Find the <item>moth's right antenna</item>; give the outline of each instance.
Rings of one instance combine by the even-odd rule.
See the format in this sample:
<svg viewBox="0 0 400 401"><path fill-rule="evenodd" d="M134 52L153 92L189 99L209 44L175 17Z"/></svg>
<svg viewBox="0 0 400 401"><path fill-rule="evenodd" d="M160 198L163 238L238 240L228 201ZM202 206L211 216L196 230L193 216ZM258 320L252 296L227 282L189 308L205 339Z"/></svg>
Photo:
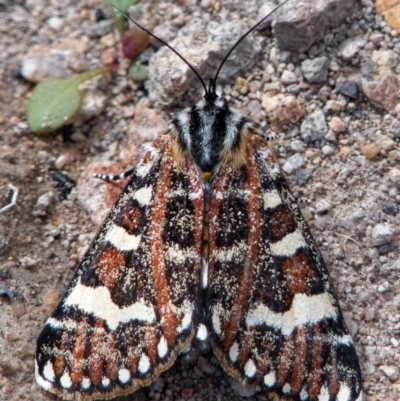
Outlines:
<svg viewBox="0 0 400 401"><path fill-rule="evenodd" d="M285 0L285 1L276 7L263 18L256 24L244 34L241 36L229 51L224 58L221 63L217 71L213 80L213 88L210 90L215 93L216 89L216 82L219 74L224 64L232 53L243 40L253 31L260 25L270 16L286 3L290 0Z"/></svg>

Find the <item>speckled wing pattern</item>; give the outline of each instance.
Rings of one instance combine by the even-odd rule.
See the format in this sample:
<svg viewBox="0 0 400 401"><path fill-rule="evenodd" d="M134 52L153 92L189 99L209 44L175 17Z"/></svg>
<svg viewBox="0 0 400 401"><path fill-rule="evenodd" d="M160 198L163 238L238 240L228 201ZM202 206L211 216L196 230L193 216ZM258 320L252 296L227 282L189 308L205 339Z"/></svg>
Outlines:
<svg viewBox="0 0 400 401"><path fill-rule="evenodd" d="M200 285L200 256L203 207L202 187L197 170L193 167L183 172L177 170L173 158L171 137L167 134L154 143L134 172L128 183L97 234L76 272L66 292L38 338L36 361L36 379L41 387L65 399L89 400L110 398L131 392L154 381L157 376L174 362L180 352L190 343L195 333L198 289Z"/></svg>
<svg viewBox="0 0 400 401"><path fill-rule="evenodd" d="M353 401L362 399L360 370L356 353L347 329L323 259L275 158L266 141L255 135L248 140L245 165L239 171L224 165L214 179L211 203L209 277L209 288L207 296L207 323L211 333L210 338L213 350L225 370L243 383L254 385L276 400L307 401Z"/></svg>
<svg viewBox="0 0 400 401"><path fill-rule="evenodd" d="M133 172L129 181L88 250L60 303L47 322L38 339L36 362L36 380L44 389L67 399L89 400L110 398L131 392L154 381L159 374L169 368L180 354L195 348L207 350L207 340L225 371L243 383L253 385L276 401L362 401L360 368L353 344L347 329L324 262L269 145L257 126L229 106L225 98L216 93L211 87L193 108L184 110L173 118L170 132L156 141Z"/></svg>

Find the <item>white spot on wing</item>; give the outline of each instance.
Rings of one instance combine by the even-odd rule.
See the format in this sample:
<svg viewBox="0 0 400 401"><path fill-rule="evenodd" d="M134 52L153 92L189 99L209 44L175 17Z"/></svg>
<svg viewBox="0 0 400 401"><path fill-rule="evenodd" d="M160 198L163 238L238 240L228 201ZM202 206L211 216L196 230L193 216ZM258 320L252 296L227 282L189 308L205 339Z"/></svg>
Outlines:
<svg viewBox="0 0 400 401"><path fill-rule="evenodd" d="M323 387L321 387L320 393L318 397L318 401L329 401L330 397L328 387L327 389L324 385ZM337 400L344 401L346 401L344 400L340 400L337 396ZM347 398L346 400L347 401Z"/></svg>
<svg viewBox="0 0 400 401"><path fill-rule="evenodd" d="M128 234L126 230L121 227L116 225L112 225L103 239L111 244L117 249L121 251L128 251L137 250L141 239L141 235L136 236Z"/></svg>
<svg viewBox="0 0 400 401"><path fill-rule="evenodd" d="M168 345L166 340L164 336L162 336L157 346L157 351L160 358L162 358L166 356L168 351Z"/></svg>
<svg viewBox="0 0 400 401"><path fill-rule="evenodd" d="M297 294L294 296L290 310L283 313L277 313L271 310L265 304L260 304L255 308L249 311L246 320L248 327L263 325L263 324L281 330L283 335L290 335L296 327L307 325L313 325L327 318L337 319L337 310L332 303L331 297L327 292L315 295L309 296L305 294Z"/></svg>
<svg viewBox="0 0 400 401"><path fill-rule="evenodd" d="M40 374L39 372L39 368L36 361L35 362L35 377L37 384L45 390L48 391L53 387L52 383L51 383L43 378Z"/></svg>
<svg viewBox="0 0 400 401"><path fill-rule="evenodd" d="M284 256L289 257L295 254L298 249L302 247L306 247L306 243L302 234L299 230L297 230L287 235L281 240L275 243L270 243L270 248L273 255L278 256Z"/></svg>
<svg viewBox="0 0 400 401"><path fill-rule="evenodd" d="M149 187L143 187L139 189L132 194L132 199L133 199L137 200L140 205L143 206L149 205L151 200L153 191L152 186L147 186Z"/></svg>
<svg viewBox="0 0 400 401"><path fill-rule="evenodd" d="M194 200L200 198L202 196L203 192L201 188L196 192L193 192L189 193L189 198L190 200Z"/></svg>
<svg viewBox="0 0 400 401"><path fill-rule="evenodd" d="M150 368L150 361L149 357L145 354L143 353L140 358L138 366L138 369L140 373L144 374L148 372Z"/></svg>
<svg viewBox="0 0 400 401"><path fill-rule="evenodd" d="M69 374L66 370L62 376L61 375L60 382L61 386L66 389L70 388L72 386L72 382Z"/></svg>
<svg viewBox="0 0 400 401"><path fill-rule="evenodd" d="M239 354L239 346L237 342L234 342L229 351L229 357L232 362L233 363L235 363L237 361Z"/></svg>
<svg viewBox="0 0 400 401"><path fill-rule="evenodd" d="M206 326L202 323L198 325L197 333L196 334L196 338L200 341L204 341L206 340L208 336L208 332Z"/></svg>
<svg viewBox="0 0 400 401"><path fill-rule="evenodd" d="M244 371L246 376L250 378L254 377L257 371L256 367L252 359L249 359L246 363L244 367Z"/></svg>
<svg viewBox="0 0 400 401"><path fill-rule="evenodd" d="M272 209L280 205L282 202L281 196L279 195L278 191L274 190L273 191L265 192L263 196L264 205L264 209Z"/></svg>
<svg viewBox="0 0 400 401"><path fill-rule="evenodd" d="M274 370L264 376L264 384L268 387L273 387L275 385L276 379L276 375Z"/></svg>
<svg viewBox="0 0 400 401"><path fill-rule="evenodd" d="M188 301L184 301L181 308L177 310L184 314L180 325L177 329L177 332L180 333L185 330L189 328L192 322L192 318L194 307L193 303L192 303Z"/></svg>
<svg viewBox="0 0 400 401"><path fill-rule="evenodd" d="M89 389L91 384L90 379L86 377L84 377L81 382L81 387L84 389Z"/></svg>
<svg viewBox="0 0 400 401"><path fill-rule="evenodd" d="M346 345L348 346L353 344L352 340L349 334L341 336L337 336L334 338L334 342L337 344Z"/></svg>
<svg viewBox="0 0 400 401"><path fill-rule="evenodd" d="M308 398L308 393L306 389L306 386L304 386L301 391L299 395L301 400L304 401L306 401L309 397Z"/></svg>
<svg viewBox="0 0 400 401"><path fill-rule="evenodd" d="M44 378L50 381L50 382L54 382L55 376L55 374L53 366L51 362L49 360L45 365L43 369L43 374Z"/></svg>
<svg viewBox="0 0 400 401"><path fill-rule="evenodd" d="M339 391L337 395L337 401L349 401L350 399L351 392L349 387L346 384L342 383L341 383ZM362 398L362 394L360 394L361 396Z"/></svg>
<svg viewBox="0 0 400 401"><path fill-rule="evenodd" d="M213 327L216 333L217 333L220 337L222 332L221 329L221 322L220 317L224 312L222 305L219 303L218 303L213 307L212 308L212 321Z"/></svg>
<svg viewBox="0 0 400 401"><path fill-rule="evenodd" d="M193 260L194 259L198 258L198 252L193 252L190 248L186 249L184 249L180 248L178 244L174 244L170 246L166 250L165 254L165 258L168 260L179 263L183 263L191 259Z"/></svg>
<svg viewBox="0 0 400 401"><path fill-rule="evenodd" d="M103 377L102 380L102 386L104 387L108 387L110 384L110 379L106 377Z"/></svg>
<svg viewBox="0 0 400 401"><path fill-rule="evenodd" d="M291 392L291 387L289 383L285 383L282 388L282 392L288 394Z"/></svg>
<svg viewBox="0 0 400 401"><path fill-rule="evenodd" d="M123 368L118 371L118 378L121 383L127 383L130 379L130 373L127 369Z"/></svg>
<svg viewBox="0 0 400 401"><path fill-rule="evenodd" d="M148 304L142 299L129 306L121 308L112 301L108 289L103 286L93 288L84 286L78 281L64 302L64 306L72 306L88 314L93 314L95 317L103 319L111 330L115 330L120 323L126 323L135 320L150 323L154 322L156 317L153 306Z"/></svg>
<svg viewBox="0 0 400 401"><path fill-rule="evenodd" d="M220 261L223 262L230 262L234 260L241 255L243 255L247 253L248 248L248 244L245 242L241 242L236 245L229 248L223 248L217 251L215 251L215 258Z"/></svg>

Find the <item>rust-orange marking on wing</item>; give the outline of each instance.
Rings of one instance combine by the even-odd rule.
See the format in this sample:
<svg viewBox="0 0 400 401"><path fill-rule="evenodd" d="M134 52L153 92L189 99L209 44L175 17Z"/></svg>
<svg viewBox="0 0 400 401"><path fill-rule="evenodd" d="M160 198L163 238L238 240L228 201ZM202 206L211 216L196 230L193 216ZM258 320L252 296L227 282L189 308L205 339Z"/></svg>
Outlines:
<svg viewBox="0 0 400 401"><path fill-rule="evenodd" d="M297 329L295 337L295 344L294 355L296 356L295 360L293 364L293 368L291 380L291 388L294 394L298 394L301 390L305 377L306 362L307 354L307 334L305 328L301 327Z"/></svg>
<svg viewBox="0 0 400 401"><path fill-rule="evenodd" d="M123 253L117 250L110 247L105 246L99 253L96 259L93 263L94 266L97 270L99 278L110 291L113 288L115 284L119 282L121 278L121 272L123 272L126 265L126 259Z"/></svg>
<svg viewBox="0 0 400 401"><path fill-rule="evenodd" d="M91 347L89 359L89 375L91 380L93 384L98 385L101 381L103 374L103 347L104 343L103 338L104 332L103 327L103 323L102 319L97 319L95 325L91 339Z"/></svg>
<svg viewBox="0 0 400 401"><path fill-rule="evenodd" d="M271 237L273 238L273 242L277 242L284 238L287 234L292 233L296 227L296 223L294 219L289 210L285 207L286 208L278 208L274 210L270 217L268 224L270 228L271 232Z"/></svg>
<svg viewBox="0 0 400 401"><path fill-rule="evenodd" d="M278 387L284 385L287 379L288 374L290 368L292 364L293 350L294 345L292 339L289 337L285 338L283 346L279 357L279 361L277 369L277 375L276 380Z"/></svg>
<svg viewBox="0 0 400 401"><path fill-rule="evenodd" d="M298 254L288 258L283 261L281 267L285 274L285 276L289 290L294 294L299 293L304 293L306 290L308 285L307 281L315 278L315 273L311 268L309 264L309 259L304 253L300 252Z"/></svg>
<svg viewBox="0 0 400 401"><path fill-rule="evenodd" d="M117 351L115 347L115 342L113 337L111 333L107 337L106 347L107 351L106 366L107 373L106 378L107 376L110 380L114 380L117 378L118 372L118 366L119 364L118 359L118 355Z"/></svg>
<svg viewBox="0 0 400 401"><path fill-rule="evenodd" d="M310 371L309 388L309 395L311 399L317 399L320 392L321 382L322 357L322 349L323 345L321 339L320 327L318 325L313 328L312 351L312 358Z"/></svg>
<svg viewBox="0 0 400 401"><path fill-rule="evenodd" d="M153 222L150 229L150 252L152 256L152 264L153 268L152 273L157 300L157 309L160 315L163 332L168 344L171 345L175 342L176 330L178 323L177 318L171 309L168 288L168 282L165 273L165 267L163 235L163 223L165 218L167 201L166 195L169 191L171 187L170 178L173 166L172 151L170 145L166 150L160 167L158 184L154 187L154 199L157 201L153 203L151 214L151 221Z"/></svg>
<svg viewBox="0 0 400 401"><path fill-rule="evenodd" d="M72 355L71 366L71 380L74 385L80 383L83 377L84 352L85 350L85 342L87 331L87 327L86 322L83 322L78 325L78 329L76 335L74 347Z"/></svg>
<svg viewBox="0 0 400 401"><path fill-rule="evenodd" d="M152 365L155 365L157 361L157 349L158 339L155 330L154 326L150 325L146 325L145 337L146 351L146 352L149 357L151 361Z"/></svg>

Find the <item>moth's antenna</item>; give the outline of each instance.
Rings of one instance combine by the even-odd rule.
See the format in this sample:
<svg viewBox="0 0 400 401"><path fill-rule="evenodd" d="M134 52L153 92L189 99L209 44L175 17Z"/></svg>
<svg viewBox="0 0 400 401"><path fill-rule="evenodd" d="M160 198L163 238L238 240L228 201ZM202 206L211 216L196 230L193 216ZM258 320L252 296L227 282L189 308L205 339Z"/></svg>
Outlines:
<svg viewBox="0 0 400 401"><path fill-rule="evenodd" d="M152 37L160 42L167 47L180 58L183 62L187 64L188 66L194 73L201 83L205 91L205 94L209 93L208 92L207 86L202 78L195 68L176 50L172 47L166 42L154 34L134 20L128 15L114 5L111 6L113 7L117 10L130 21L136 25L141 29Z"/></svg>
<svg viewBox="0 0 400 401"><path fill-rule="evenodd" d="M224 64L232 53L243 40L253 31L260 25L271 15L275 12L282 6L290 0L285 0L285 1L276 7L256 24L238 39L238 40L229 51L222 61L217 71L213 80L213 85L212 90L210 87L210 91L211 89L214 94L216 90L216 82L219 74Z"/></svg>

